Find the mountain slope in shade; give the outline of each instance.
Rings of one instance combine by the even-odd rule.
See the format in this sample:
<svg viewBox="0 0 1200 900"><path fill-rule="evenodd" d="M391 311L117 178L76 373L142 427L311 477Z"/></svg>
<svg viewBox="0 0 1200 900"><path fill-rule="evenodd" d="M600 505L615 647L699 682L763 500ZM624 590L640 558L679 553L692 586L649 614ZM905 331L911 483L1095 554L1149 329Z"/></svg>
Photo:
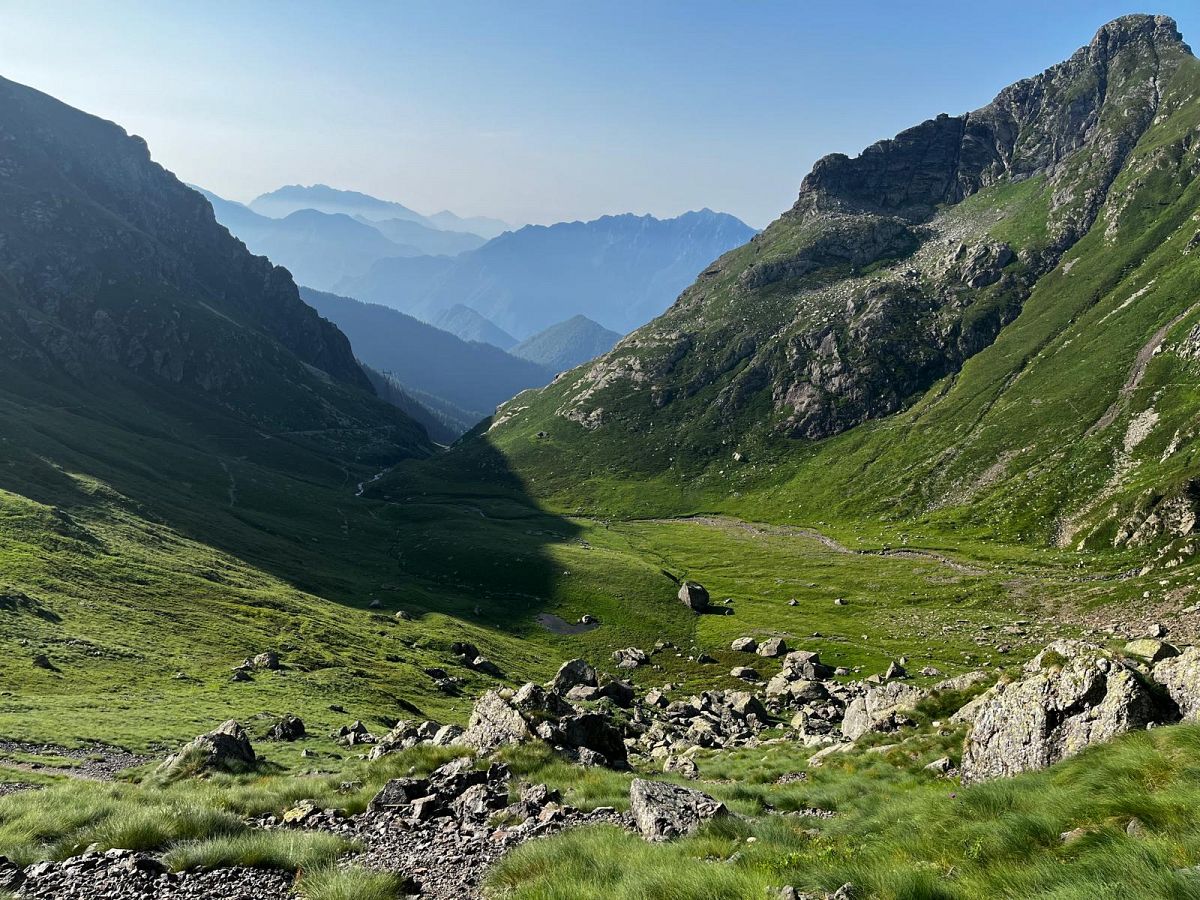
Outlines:
<svg viewBox="0 0 1200 900"><path fill-rule="evenodd" d="M577 315L540 332L511 349L512 354L547 367L557 372L573 368L607 352L620 340L621 335L607 329L582 315Z"/></svg>
<svg viewBox="0 0 1200 900"><path fill-rule="evenodd" d="M216 222L208 202L151 161L145 143L117 127L13 82L0 81L0 121L6 177L0 181L0 310L8 322L2 333L4 365L19 367L25 375L80 391L144 392L152 404L174 392L270 431L297 428L337 444L357 431L383 438L391 431L397 442L417 450L425 443L419 428L375 399L344 335L303 303L286 271L250 254Z"/></svg>
<svg viewBox="0 0 1200 900"><path fill-rule="evenodd" d="M428 320L458 303L469 306L511 334L524 338L578 313L622 334L658 315L718 255L749 240L755 231L732 216L704 210L665 220L633 215L609 216L589 222L560 223L552 226L530 226L501 235L479 249L434 265L397 259L380 260L363 276L343 280L336 290L390 306Z"/></svg>
<svg viewBox="0 0 1200 900"><path fill-rule="evenodd" d="M934 118L851 159L837 154L820 161L804 181L797 203L755 240L716 261L664 316L629 336L596 363L501 411L491 436L532 476L577 495L579 479L561 460L668 479L687 492L752 491L757 478L770 481L770 508L819 517L916 516L1025 541L1085 549L1153 545L1169 560L1192 555L1200 507L1200 473L1188 448L1197 434L1195 411L1200 389L1200 251L1195 215L1200 206L1200 64L1167 17L1131 16L1113 21L1067 61L1002 91L991 105L965 116ZM540 430L554 440L530 440Z"/></svg>
<svg viewBox="0 0 1200 900"><path fill-rule="evenodd" d="M545 385L554 373L545 367L510 355L490 344L464 341L454 335L392 309L302 287L302 296L324 316L336 323L349 337L359 358L369 366L394 377L405 389L423 402L424 395L431 395L465 411L473 417L471 424L487 416L500 403L528 388Z"/></svg>
<svg viewBox="0 0 1200 900"><path fill-rule="evenodd" d="M467 341L478 341L491 344L504 350L509 351L518 344L517 340L474 310L462 304L456 304L433 317L432 324Z"/></svg>

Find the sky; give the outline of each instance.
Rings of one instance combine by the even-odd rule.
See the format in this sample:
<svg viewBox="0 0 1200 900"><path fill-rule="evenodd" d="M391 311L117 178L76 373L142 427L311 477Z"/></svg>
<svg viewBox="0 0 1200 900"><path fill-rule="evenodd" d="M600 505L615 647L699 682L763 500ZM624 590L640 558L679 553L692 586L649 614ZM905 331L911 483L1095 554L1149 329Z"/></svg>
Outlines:
<svg viewBox="0 0 1200 900"><path fill-rule="evenodd" d="M520 0L344 3L121 0L0 0L0 75L29 85L145 137L155 159L186 181L243 202L286 183L324 183L395 200L420 211L495 216L514 224L582 219L624 212L671 216L707 205L762 228L793 203L802 177L826 152L858 153L864 146L942 112L957 114L984 105L1003 87L1066 58L1108 20L1133 11L1172 14L1191 43L1200 48L1200 1L1159 0L1153 10L1114 0L1009 0L999 8L957 2L808 2L681 0Z"/></svg>

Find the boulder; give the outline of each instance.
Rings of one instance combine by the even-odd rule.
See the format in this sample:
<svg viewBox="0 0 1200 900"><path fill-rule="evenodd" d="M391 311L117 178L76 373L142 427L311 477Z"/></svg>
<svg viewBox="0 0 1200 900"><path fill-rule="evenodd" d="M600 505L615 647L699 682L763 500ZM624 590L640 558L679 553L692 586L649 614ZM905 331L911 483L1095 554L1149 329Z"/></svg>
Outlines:
<svg viewBox="0 0 1200 900"><path fill-rule="evenodd" d="M869 732L892 732L910 721L905 714L926 696L926 692L913 686L899 682L889 682L881 686L868 689L865 694L852 700L847 707L842 724L843 736L852 741Z"/></svg>
<svg viewBox="0 0 1200 900"><path fill-rule="evenodd" d="M1200 721L1200 647L1187 646L1178 655L1158 661L1153 668L1153 679L1165 687L1172 701L1176 704L1184 720L1189 721Z"/></svg>
<svg viewBox="0 0 1200 900"><path fill-rule="evenodd" d="M267 734L268 739L284 741L294 741L305 736L306 732L304 724L299 717L292 715L285 715L272 725Z"/></svg>
<svg viewBox="0 0 1200 900"><path fill-rule="evenodd" d="M205 771L225 769L245 769L256 763L256 756L245 730L234 720L228 720L213 731L198 736L164 761L157 770L167 774L197 774Z"/></svg>
<svg viewBox="0 0 1200 900"><path fill-rule="evenodd" d="M634 779L630 790L631 812L637 827L644 838L651 841L663 841L693 833L706 821L729 814L724 804L699 791L668 783Z"/></svg>
<svg viewBox="0 0 1200 900"><path fill-rule="evenodd" d="M1123 649L1125 654L1141 658L1152 664L1168 658L1178 656L1181 652L1172 645L1160 640L1152 638L1143 638L1128 642Z"/></svg>
<svg viewBox="0 0 1200 900"><path fill-rule="evenodd" d="M757 650L757 643L753 637L744 636L734 640L731 645L731 650L738 652L747 652L752 653Z"/></svg>
<svg viewBox="0 0 1200 900"><path fill-rule="evenodd" d="M1044 768L1095 743L1106 741L1124 732L1145 727L1161 717L1153 694L1136 673L1094 645L1075 640L1055 641L1025 665L1021 680L994 685L974 703L971 727L965 741L961 767L964 782L969 783Z"/></svg>
<svg viewBox="0 0 1200 900"><path fill-rule="evenodd" d="M776 637L767 640L758 645L756 652L760 656L769 658L773 658L785 655L788 651L786 643L782 638Z"/></svg>
<svg viewBox="0 0 1200 900"><path fill-rule="evenodd" d="M742 666L732 668L729 674L733 677L745 680L755 681L759 679L759 674L753 668Z"/></svg>
<svg viewBox="0 0 1200 900"><path fill-rule="evenodd" d="M626 761L627 753L622 733L613 723L609 716L593 712L584 712L560 719L557 731L559 737L564 744L577 750L585 748L604 757L608 764L621 764Z"/></svg>
<svg viewBox="0 0 1200 900"><path fill-rule="evenodd" d="M584 659L572 659L562 664L549 686L551 690L564 695L568 693L571 688L578 686L596 687L598 683L597 671Z"/></svg>
<svg viewBox="0 0 1200 900"><path fill-rule="evenodd" d="M524 742L534 738L533 733L520 712L497 691L493 690L484 694L476 703L469 718L467 730L458 738L458 742L483 752L491 752L505 745Z"/></svg>
<svg viewBox="0 0 1200 900"><path fill-rule="evenodd" d="M708 607L710 599L707 590L697 582L686 581L681 584L677 597L682 603L695 612L704 612Z"/></svg>
<svg viewBox="0 0 1200 900"><path fill-rule="evenodd" d="M278 670L280 667L280 659L278 654L274 650L269 650L255 656L252 661L254 668L266 670Z"/></svg>
<svg viewBox="0 0 1200 900"><path fill-rule="evenodd" d="M644 664L648 661L648 656L643 650L633 647L622 649L613 652L612 657L618 668L636 668Z"/></svg>

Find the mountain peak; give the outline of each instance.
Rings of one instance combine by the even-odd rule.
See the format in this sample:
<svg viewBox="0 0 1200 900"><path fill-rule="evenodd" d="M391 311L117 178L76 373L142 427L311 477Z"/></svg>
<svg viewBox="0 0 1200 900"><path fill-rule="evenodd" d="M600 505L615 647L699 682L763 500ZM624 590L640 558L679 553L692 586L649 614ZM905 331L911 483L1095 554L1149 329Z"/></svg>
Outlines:
<svg viewBox="0 0 1200 900"><path fill-rule="evenodd" d="M1111 52L1146 40L1153 46L1182 49L1190 53L1190 49L1184 41L1174 19L1165 15L1131 14L1119 17L1105 24L1099 29L1089 45L1089 49Z"/></svg>

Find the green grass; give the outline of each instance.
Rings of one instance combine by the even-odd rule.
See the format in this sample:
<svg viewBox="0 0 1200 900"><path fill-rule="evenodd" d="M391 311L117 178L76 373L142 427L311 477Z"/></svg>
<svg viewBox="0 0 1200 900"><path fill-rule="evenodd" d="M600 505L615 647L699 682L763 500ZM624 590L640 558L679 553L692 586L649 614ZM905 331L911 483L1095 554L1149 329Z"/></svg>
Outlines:
<svg viewBox="0 0 1200 900"><path fill-rule="evenodd" d="M395 900L408 894L406 880L397 874L377 872L357 867L341 868L329 866L305 872L297 889L303 900Z"/></svg>
<svg viewBox="0 0 1200 900"><path fill-rule="evenodd" d="M1185 869L1200 862L1200 827L1191 812L1200 796L1200 770L1194 762L1200 743L1200 728L1188 725L1132 734L1046 771L967 788L925 773L920 767L947 749L948 740L928 733L912 733L888 755L860 752L829 758L821 769L806 769L804 753L786 748L701 755L701 786L749 819L712 825L691 838L656 846L609 827L582 830L523 846L504 859L491 876L491 887L502 897L568 898L669 896L678 900L755 897L787 883L808 891L831 891L846 882L854 883L861 896L882 898L1067 897L1200 897L1200 882ZM837 811L833 818L791 817L785 812L813 807ZM780 787L774 783L781 773L807 770L808 780ZM1082 840L1064 845L1059 834L1079 828L1088 833ZM1126 835L1126 825L1135 818L1145 827L1141 836ZM762 798L771 798L776 813L764 813Z"/></svg>
<svg viewBox="0 0 1200 900"><path fill-rule="evenodd" d="M164 856L164 863L173 870L210 869L233 866L279 869L290 872L327 867L338 858L355 847L352 842L327 832L280 829L272 831L248 831L243 833L209 838L175 845Z"/></svg>

